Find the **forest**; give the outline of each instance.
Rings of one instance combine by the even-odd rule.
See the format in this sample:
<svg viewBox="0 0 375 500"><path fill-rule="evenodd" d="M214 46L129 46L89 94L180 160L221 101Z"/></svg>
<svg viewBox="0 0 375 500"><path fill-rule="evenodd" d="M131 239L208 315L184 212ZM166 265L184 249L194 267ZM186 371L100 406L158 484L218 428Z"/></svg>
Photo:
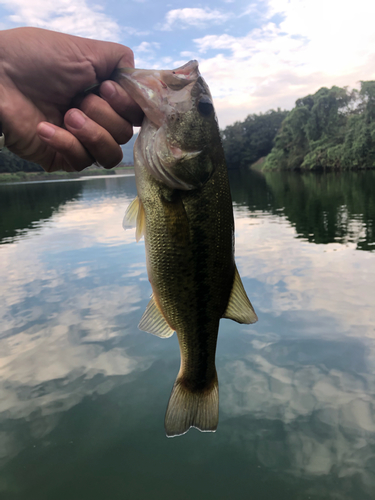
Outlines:
<svg viewBox="0 0 375 500"><path fill-rule="evenodd" d="M323 170L366 169L375 167L375 81L361 81L360 90L349 91L347 87L342 88L334 86L330 89L322 87L314 94L298 99L295 106L291 111L271 110L264 114L250 115L242 122L237 122L223 130L222 135L224 148L229 168L249 166L261 158L266 157L261 170Z"/></svg>
<svg viewBox="0 0 375 500"><path fill-rule="evenodd" d="M0 173L30 172L43 172L43 168L35 163L25 160L19 157L12 153L5 147L0 153Z"/></svg>

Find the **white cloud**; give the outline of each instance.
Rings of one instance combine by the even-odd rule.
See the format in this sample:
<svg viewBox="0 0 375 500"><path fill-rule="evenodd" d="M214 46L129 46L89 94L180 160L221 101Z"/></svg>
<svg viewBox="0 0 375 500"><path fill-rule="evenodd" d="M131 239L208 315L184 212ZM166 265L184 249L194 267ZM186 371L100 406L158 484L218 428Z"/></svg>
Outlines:
<svg viewBox="0 0 375 500"><path fill-rule="evenodd" d="M193 59L197 56L196 55L194 52L190 51L182 51L180 54L181 57L189 59Z"/></svg>
<svg viewBox="0 0 375 500"><path fill-rule="evenodd" d="M263 25L240 37L228 34L210 35L194 40L202 56L200 60L202 73L207 80L214 97L221 126L227 125L235 119L243 119L247 114L278 107L292 108L297 98L316 91L322 86L343 85L356 86L359 80L367 80L375 78L373 47L375 43L375 33L370 24L375 15L375 4L361 0L356 5L355 10L351 6L322 0L312 3L305 0L270 0L268 13ZM281 14L284 19L279 26L269 21L274 14ZM209 51L216 51L215 56L203 58Z"/></svg>
<svg viewBox="0 0 375 500"><path fill-rule="evenodd" d="M120 37L120 28L117 22L102 12L102 8L98 5L89 5L87 0L61 0L58 2L53 2L45 0L36 0L32 2L28 0L0 0L0 3L11 13L8 18L13 25L7 27L20 26L30 26L48 29L91 38L114 41L119 41Z"/></svg>
<svg viewBox="0 0 375 500"><path fill-rule="evenodd" d="M149 52L154 52L155 49L159 49L160 48L160 44L156 42L149 42L143 41L141 44L134 49L137 53L142 52L151 53Z"/></svg>
<svg viewBox="0 0 375 500"><path fill-rule="evenodd" d="M175 9L171 10L167 13L165 23L160 29L167 31L177 27L179 29L189 27L187 26L203 27L210 23L219 24L228 20L231 15L227 13L223 13L217 10L204 9L200 8L185 8L181 9Z"/></svg>
<svg viewBox="0 0 375 500"><path fill-rule="evenodd" d="M134 36L146 36L150 35L150 32L145 30L140 30L130 26L121 27L124 34Z"/></svg>

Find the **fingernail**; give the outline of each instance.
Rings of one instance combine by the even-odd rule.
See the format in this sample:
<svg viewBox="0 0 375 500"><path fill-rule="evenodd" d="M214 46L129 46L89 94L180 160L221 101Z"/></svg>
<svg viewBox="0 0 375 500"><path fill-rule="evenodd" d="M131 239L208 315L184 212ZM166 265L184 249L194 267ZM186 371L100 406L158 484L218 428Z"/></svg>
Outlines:
<svg viewBox="0 0 375 500"><path fill-rule="evenodd" d="M100 93L103 98L108 99L112 98L115 94L116 93L116 89L114 85L111 81L104 81L100 88Z"/></svg>
<svg viewBox="0 0 375 500"><path fill-rule="evenodd" d="M46 139L50 139L54 136L55 132L55 128L53 127L47 123L40 123L38 127L38 134L42 137Z"/></svg>
<svg viewBox="0 0 375 500"><path fill-rule="evenodd" d="M86 120L83 114L77 110L72 110L71 112L66 115L66 118L67 124L73 128L77 129L81 129L85 123L87 121Z"/></svg>

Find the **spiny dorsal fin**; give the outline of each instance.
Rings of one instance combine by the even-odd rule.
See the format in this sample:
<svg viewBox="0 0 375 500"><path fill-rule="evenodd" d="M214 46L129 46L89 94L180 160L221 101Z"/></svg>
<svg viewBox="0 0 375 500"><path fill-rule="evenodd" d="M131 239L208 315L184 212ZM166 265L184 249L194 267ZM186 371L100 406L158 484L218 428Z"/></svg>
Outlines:
<svg viewBox="0 0 375 500"><path fill-rule="evenodd" d="M258 319L258 318L248 298L244 288L236 266L235 267L235 273L233 285L227 308L223 316L223 318L231 319L239 323L250 324L255 323Z"/></svg>
<svg viewBox="0 0 375 500"><path fill-rule="evenodd" d="M174 331L168 324L162 313L156 303L153 294L149 303L148 304L139 324L138 327L141 330L158 336L162 338L167 338L173 335Z"/></svg>
<svg viewBox="0 0 375 500"><path fill-rule="evenodd" d="M143 205L141 201L137 196L131 203L128 207L125 214L123 221L123 227L125 230L127 229L136 227L136 241L138 242L144 234L145 230L145 213Z"/></svg>

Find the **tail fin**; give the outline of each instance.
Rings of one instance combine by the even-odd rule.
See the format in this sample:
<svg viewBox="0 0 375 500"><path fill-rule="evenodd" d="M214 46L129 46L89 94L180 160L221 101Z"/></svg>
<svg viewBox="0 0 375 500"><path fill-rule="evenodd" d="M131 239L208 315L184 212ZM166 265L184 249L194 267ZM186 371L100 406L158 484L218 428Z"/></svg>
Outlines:
<svg viewBox="0 0 375 500"><path fill-rule="evenodd" d="M206 432L212 432L216 430L218 423L219 401L218 380L215 372L215 378L212 384L208 387L199 391L193 392L185 386L179 376L176 380L169 400L165 418L165 429L168 437L172 437L184 434L192 427L195 427L201 431Z"/></svg>

